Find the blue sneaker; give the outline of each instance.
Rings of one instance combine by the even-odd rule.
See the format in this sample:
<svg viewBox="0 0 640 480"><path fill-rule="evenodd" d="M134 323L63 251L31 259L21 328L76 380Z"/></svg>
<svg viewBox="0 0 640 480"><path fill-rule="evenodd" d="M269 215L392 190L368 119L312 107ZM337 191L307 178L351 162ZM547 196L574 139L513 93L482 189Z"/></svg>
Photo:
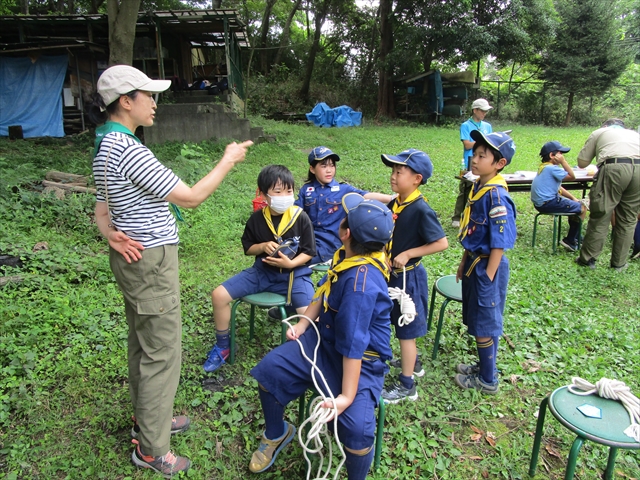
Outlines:
<svg viewBox="0 0 640 480"><path fill-rule="evenodd" d="M223 350L219 348L217 344L208 352L208 357L203 366L205 372L210 373L215 371L225 364L230 354L230 347Z"/></svg>

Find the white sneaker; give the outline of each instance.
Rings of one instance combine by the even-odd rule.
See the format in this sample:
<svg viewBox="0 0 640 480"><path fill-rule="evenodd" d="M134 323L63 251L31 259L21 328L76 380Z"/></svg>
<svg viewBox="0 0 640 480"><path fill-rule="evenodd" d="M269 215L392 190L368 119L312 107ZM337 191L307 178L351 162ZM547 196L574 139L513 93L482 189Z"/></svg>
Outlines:
<svg viewBox="0 0 640 480"><path fill-rule="evenodd" d="M460 226L460 221L458 220L453 220L451 224L452 227L459 228Z"/></svg>

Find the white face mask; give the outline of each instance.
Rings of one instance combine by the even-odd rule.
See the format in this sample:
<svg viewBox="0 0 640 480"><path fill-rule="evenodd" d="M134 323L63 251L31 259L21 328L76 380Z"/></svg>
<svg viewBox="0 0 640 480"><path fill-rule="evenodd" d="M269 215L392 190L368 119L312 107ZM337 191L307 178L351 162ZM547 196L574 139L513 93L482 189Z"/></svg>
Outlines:
<svg viewBox="0 0 640 480"><path fill-rule="evenodd" d="M270 206L276 213L280 214L284 213L287 209L293 205L295 200L293 195L281 196L273 196L267 195L271 200Z"/></svg>

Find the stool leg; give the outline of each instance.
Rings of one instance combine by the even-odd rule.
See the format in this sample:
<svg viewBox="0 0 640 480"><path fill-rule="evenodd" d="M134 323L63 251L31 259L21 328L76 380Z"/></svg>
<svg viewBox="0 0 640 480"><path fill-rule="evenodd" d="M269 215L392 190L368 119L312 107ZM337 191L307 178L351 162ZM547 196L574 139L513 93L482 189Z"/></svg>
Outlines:
<svg viewBox="0 0 640 480"><path fill-rule="evenodd" d="M249 339L253 341L254 335L254 331L255 311L255 305L251 305L250 316L250 326Z"/></svg>
<svg viewBox="0 0 640 480"><path fill-rule="evenodd" d="M281 323L281 344L283 344L287 341L286 337L286 333L288 328L286 324L282 322ZM281 319L284 319L288 317L284 306L280 306L279 308L281 317Z"/></svg>
<svg viewBox="0 0 640 480"><path fill-rule="evenodd" d="M304 419L305 408L306 402L306 391L299 397L298 412L298 425L301 425Z"/></svg>
<svg viewBox="0 0 640 480"><path fill-rule="evenodd" d="M539 213L534 216L534 225L532 239L532 248L535 248L535 244L537 229L537 223L540 213Z"/></svg>
<svg viewBox="0 0 640 480"><path fill-rule="evenodd" d="M566 472L565 473L565 480L570 480L574 478L575 471L578 454L584 442L584 438L577 436L572 445L568 459Z"/></svg>
<svg viewBox="0 0 640 480"><path fill-rule="evenodd" d="M579 223L578 242L578 250L580 250L582 242L582 219L579 219Z"/></svg>
<svg viewBox="0 0 640 480"><path fill-rule="evenodd" d="M553 252L555 255L557 248L557 244L559 243L558 236L559 238L560 223L560 219L561 217L554 215L553 218L553 234L552 238L553 246Z"/></svg>
<svg viewBox="0 0 640 480"><path fill-rule="evenodd" d="M543 428L545 419L548 402L548 397L545 397L540 404L537 423L535 436L529 470L529 476L533 477L535 475L541 442L543 432Z"/></svg>
<svg viewBox="0 0 640 480"><path fill-rule="evenodd" d="M376 436L375 444L374 463L374 471L377 471L380 465L383 436L384 423L386 414L386 409L384 401L380 398L378 406L378 414Z"/></svg>
<svg viewBox="0 0 640 480"><path fill-rule="evenodd" d="M435 303L435 298L436 292L435 283L434 285L431 294L431 299L428 318L427 331L429 331L431 327L433 315L433 311Z"/></svg>
<svg viewBox="0 0 640 480"><path fill-rule="evenodd" d="M230 355L227 364L234 364L235 360L236 342L236 316L237 308L241 300L239 299L233 302L231 309L230 326Z"/></svg>
<svg viewBox="0 0 640 480"><path fill-rule="evenodd" d="M450 300L447 297L444 301L441 307L439 317L436 333L434 341L434 345L432 353L432 360L437 359L440 338L442 327L444 316L444 311L446 307Z"/></svg>
<svg viewBox="0 0 640 480"><path fill-rule="evenodd" d="M618 448L614 447L610 447L607 466L605 473L605 480L613 480L615 461L618 449Z"/></svg>

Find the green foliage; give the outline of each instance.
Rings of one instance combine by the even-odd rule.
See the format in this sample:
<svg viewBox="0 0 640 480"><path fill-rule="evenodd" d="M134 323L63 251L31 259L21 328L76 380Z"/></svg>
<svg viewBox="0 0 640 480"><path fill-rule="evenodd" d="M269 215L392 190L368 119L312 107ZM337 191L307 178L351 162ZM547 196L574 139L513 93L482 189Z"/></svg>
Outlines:
<svg viewBox="0 0 640 480"><path fill-rule="evenodd" d="M49 169L90 174L92 138L73 141L0 141L5 196L0 199L0 253L22 257L22 268L5 267L1 275L24 275L24 282L0 286L0 478L30 479L152 479L155 475L132 467L129 435L131 407L128 393L126 352L127 328L121 296L108 266L107 245L91 220L93 197L74 194L60 201L35 192L36 181ZM436 478L453 480L479 478L526 479L538 405L544 396L577 375L593 382L604 376L625 381L636 395L640 393L637 319L640 315L637 286L640 281L640 263L634 261L622 275L608 270L609 242L595 271L577 268L570 253L551 254L551 221L541 221L536 249L530 247L534 210L526 193L514 193L519 237L510 253L511 271L504 330L509 341L501 341L498 365L502 372L500 393L490 398L458 389L451 380L457 363L476 359L475 344L460 322L460 306L453 301L447 308L438 359L430 360L433 332L417 342L427 375L418 380L418 401L387 407L381 468L368 478ZM239 238L250 212L258 173L265 164L287 164L299 185L306 176L308 149L324 144L341 155L336 178L369 190L389 193L389 169L380 162L380 153L397 153L410 146L426 150L434 162L434 175L422 190L441 220L451 245L446 251L424 258L430 281L455 272L462 253L449 222L457 190L458 159L461 152L457 123L447 127L394 124L344 129L323 129L251 118L278 141L252 146L246 160L230 173L213 196L195 210L183 210L186 222L180 225L180 272L183 321L183 368L175 404L175 414L189 414L194 427L170 440L175 453L188 456L195 462L188 479L248 479L247 463L265 425L250 370L279 340L280 328L258 310L255 340L249 341L248 308L239 308L237 361L211 376L203 375L201 364L215 337L211 318L210 291L251 262L243 253ZM495 130L512 128L518 152L507 172L537 169L540 144L553 138L574 148L566 157L572 165L591 128L520 127L492 119ZM224 151L224 143L204 142L197 145L174 142L152 147L156 156L191 185L209 171ZM573 436L548 415L537 478L562 479ZM293 441L263 478L304 478L305 466L300 447ZM595 479L607 467L607 449L587 443L580 452L577 476ZM619 451L615 475L624 478L640 478L640 460L636 453ZM293 404L286 409L286 417L295 423L298 412ZM46 240L50 249L32 252L33 245Z"/></svg>

